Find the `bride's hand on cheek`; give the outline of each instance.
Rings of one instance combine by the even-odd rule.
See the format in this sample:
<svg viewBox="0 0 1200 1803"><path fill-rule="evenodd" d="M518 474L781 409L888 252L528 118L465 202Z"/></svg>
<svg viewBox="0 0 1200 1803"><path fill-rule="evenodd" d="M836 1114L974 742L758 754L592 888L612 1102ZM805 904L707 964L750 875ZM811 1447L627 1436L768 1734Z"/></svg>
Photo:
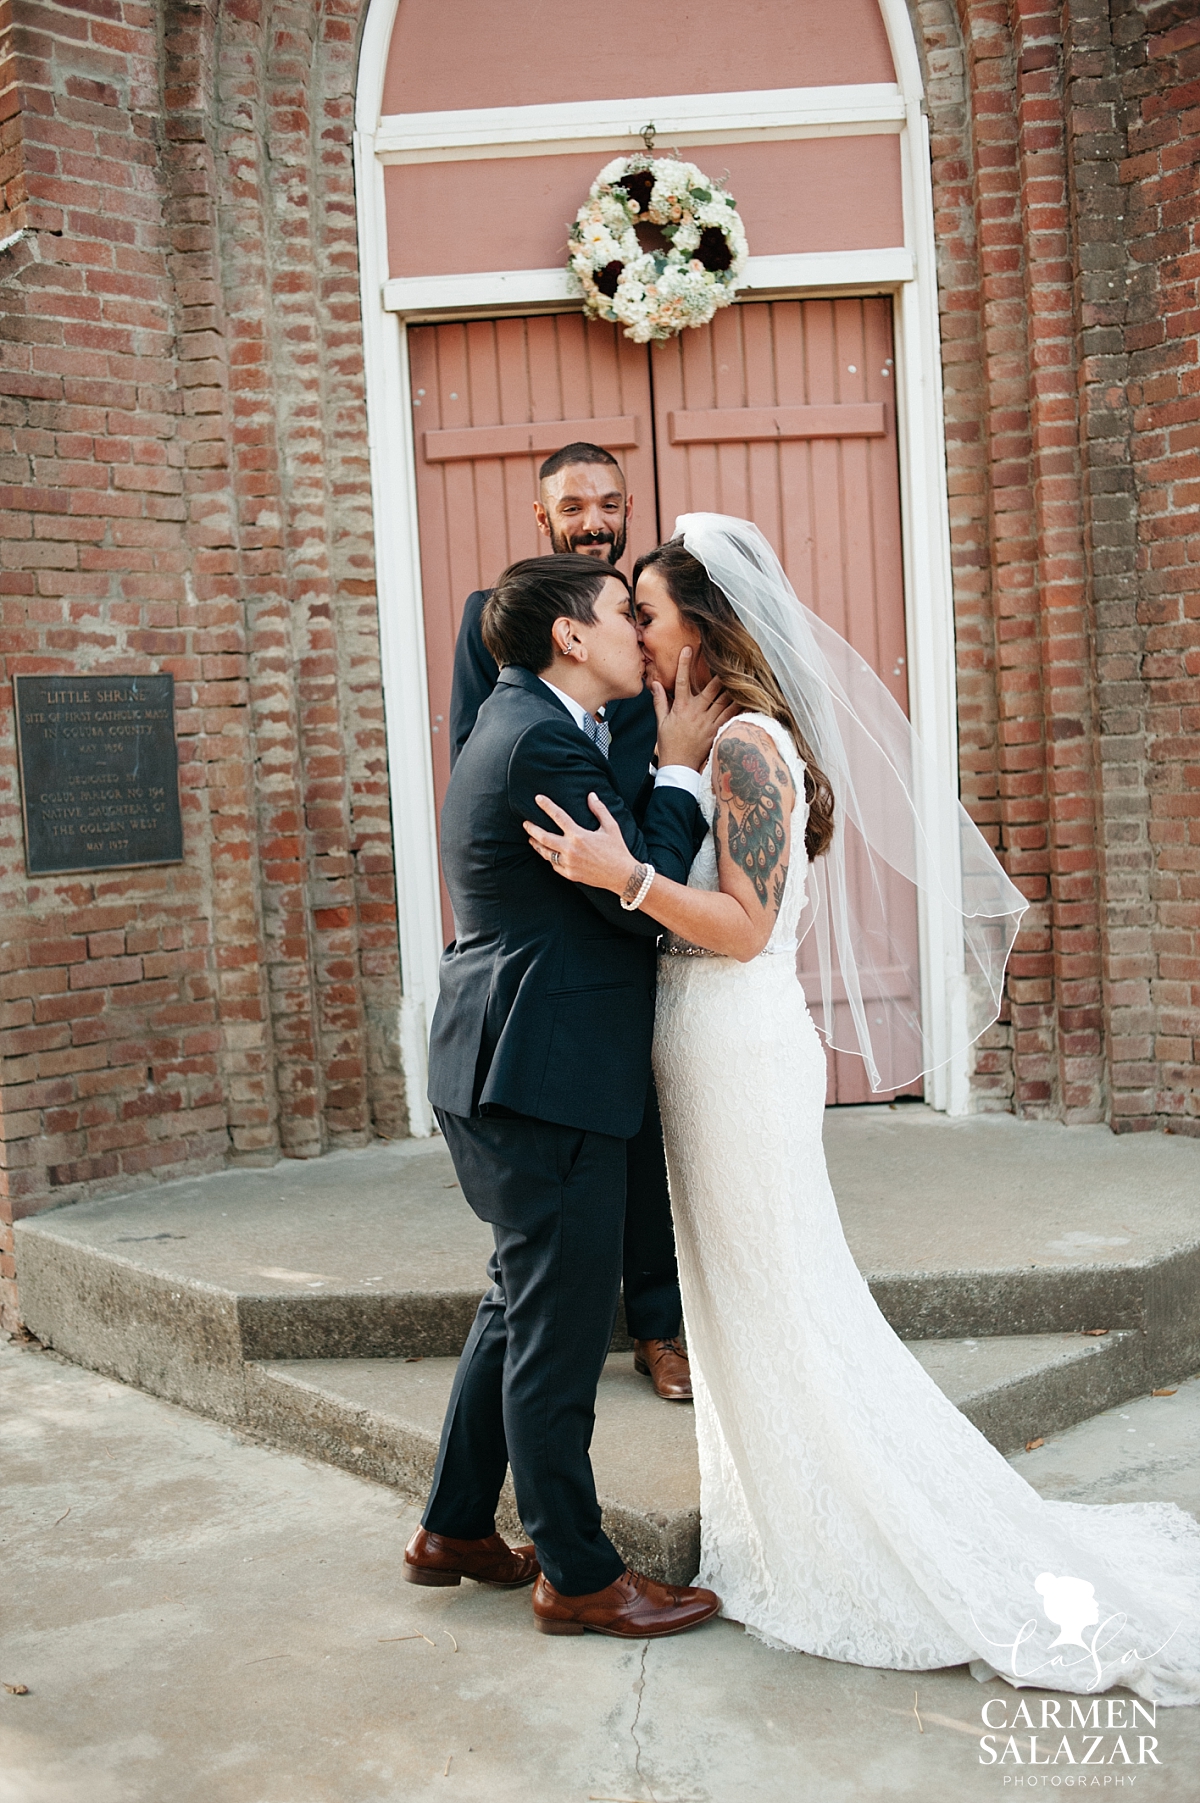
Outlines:
<svg viewBox="0 0 1200 1803"><path fill-rule="evenodd" d="M714 678L701 690L693 690L692 682L693 652L685 646L680 654L673 699L669 701L664 689L656 681L651 687L658 723L658 766L681 765L702 771L720 727L739 712L724 692L718 679Z"/></svg>
<svg viewBox="0 0 1200 1803"><path fill-rule="evenodd" d="M637 862L626 846L617 822L596 794L592 792L587 799L600 824L598 830L581 829L568 813L545 795L537 795L535 799L540 809L563 830L559 833L550 832L529 821L523 823L533 849L561 875L571 881L622 893Z"/></svg>

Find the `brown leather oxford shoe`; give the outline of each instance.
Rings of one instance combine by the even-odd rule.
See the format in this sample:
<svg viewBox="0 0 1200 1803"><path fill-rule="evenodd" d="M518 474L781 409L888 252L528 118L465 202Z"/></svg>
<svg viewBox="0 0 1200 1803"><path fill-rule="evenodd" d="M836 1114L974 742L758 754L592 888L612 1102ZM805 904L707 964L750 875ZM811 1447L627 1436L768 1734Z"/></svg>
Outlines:
<svg viewBox="0 0 1200 1803"><path fill-rule="evenodd" d="M538 1575L540 1568L534 1546L528 1545L511 1548L497 1533L482 1539L456 1539L436 1534L419 1527L405 1549L403 1575L410 1583L433 1587L458 1586L464 1576L483 1585L504 1588L517 1588L529 1585Z"/></svg>
<svg viewBox="0 0 1200 1803"><path fill-rule="evenodd" d="M534 1624L541 1632L554 1635L577 1635L588 1631L629 1639L657 1638L684 1632L712 1618L720 1608L719 1598L708 1589L666 1586L628 1568L616 1582L597 1593L569 1597L558 1593L543 1575L539 1576L533 1595Z"/></svg>
<svg viewBox="0 0 1200 1803"><path fill-rule="evenodd" d="M664 1400L689 1401L693 1399L689 1360L678 1339L674 1337L634 1341L634 1365L637 1372L651 1377L657 1395Z"/></svg>

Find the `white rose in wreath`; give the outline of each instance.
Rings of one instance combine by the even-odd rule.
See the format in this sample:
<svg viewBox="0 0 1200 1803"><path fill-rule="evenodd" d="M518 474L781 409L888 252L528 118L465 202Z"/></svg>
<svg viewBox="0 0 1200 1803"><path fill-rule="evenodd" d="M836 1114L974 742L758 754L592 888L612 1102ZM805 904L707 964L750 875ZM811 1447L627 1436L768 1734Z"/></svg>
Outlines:
<svg viewBox="0 0 1200 1803"><path fill-rule="evenodd" d="M571 229L569 269L579 282L588 316L620 323L634 342L668 339L687 327L702 326L734 298L745 271L748 250L744 228L732 196L690 162L641 154L612 160L599 174Z"/></svg>

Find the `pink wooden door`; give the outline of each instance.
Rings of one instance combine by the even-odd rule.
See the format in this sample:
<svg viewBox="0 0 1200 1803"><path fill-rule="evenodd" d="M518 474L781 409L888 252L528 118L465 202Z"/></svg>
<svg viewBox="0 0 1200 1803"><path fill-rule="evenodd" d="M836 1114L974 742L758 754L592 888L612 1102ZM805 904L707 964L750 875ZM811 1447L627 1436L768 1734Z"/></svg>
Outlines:
<svg viewBox="0 0 1200 1803"><path fill-rule="evenodd" d="M533 519L538 467L549 453L574 439L598 442L619 458L635 505L624 568L657 541L651 395L648 355L608 325L587 325L580 313L415 327L409 333L425 632L436 802L439 815L450 772L448 722L454 645L465 599L472 590L489 587L508 563L549 549ZM443 915L447 939L454 933L444 890Z"/></svg>
<svg viewBox="0 0 1200 1803"><path fill-rule="evenodd" d="M577 437L599 442L619 457L636 504L625 568L685 511L712 508L755 520L774 544L801 599L850 639L906 707L907 689L890 301L876 298L745 304L719 313L712 326L656 347L634 347L613 326L587 325L578 314L416 327L409 332L430 711L436 797L439 812L449 774L448 720L453 651L464 599L475 588L489 586L507 562L546 550L533 519L537 466L553 450ZM911 895L888 897L889 919L903 949L884 985L893 998L916 994L917 922ZM829 1101L848 1103L873 1100L858 1058L830 1053ZM453 926L443 893L445 933Z"/></svg>
<svg viewBox="0 0 1200 1803"><path fill-rule="evenodd" d="M906 650L890 301L881 297L740 304L719 313L710 329L685 332L652 354L660 512L664 537L679 513L710 509L754 520L771 540L801 600L848 639L907 708ZM888 901L889 924L903 952L885 978L883 998L908 996L919 1005L916 900L899 889ZM846 1103L874 1100L859 1058L830 1052L828 1101ZM802 947L801 974L809 964ZM922 1093L919 1081L905 1093Z"/></svg>

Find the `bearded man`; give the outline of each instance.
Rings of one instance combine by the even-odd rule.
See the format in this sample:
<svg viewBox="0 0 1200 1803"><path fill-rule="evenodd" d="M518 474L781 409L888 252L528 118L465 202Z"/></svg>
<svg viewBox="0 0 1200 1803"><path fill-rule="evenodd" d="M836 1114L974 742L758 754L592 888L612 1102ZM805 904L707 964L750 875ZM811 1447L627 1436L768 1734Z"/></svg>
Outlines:
<svg viewBox="0 0 1200 1803"><path fill-rule="evenodd" d="M634 1343L635 1369L650 1377L657 1395L665 1400L688 1401L693 1396L687 1356L680 1343L681 1303L658 1101L651 1078L641 1129L627 1144L623 1287L626 1322ZM598 445L575 441L549 456L539 470L539 497L533 506L538 528L555 554L583 554L615 566L624 554L633 502L617 459ZM613 782L639 822L654 788L653 759L658 725L650 692L610 702L596 722L596 744L608 759ZM484 644L480 621L489 591L475 591L466 600L456 646L450 714L452 768L473 727L479 708L495 687L499 668Z"/></svg>

